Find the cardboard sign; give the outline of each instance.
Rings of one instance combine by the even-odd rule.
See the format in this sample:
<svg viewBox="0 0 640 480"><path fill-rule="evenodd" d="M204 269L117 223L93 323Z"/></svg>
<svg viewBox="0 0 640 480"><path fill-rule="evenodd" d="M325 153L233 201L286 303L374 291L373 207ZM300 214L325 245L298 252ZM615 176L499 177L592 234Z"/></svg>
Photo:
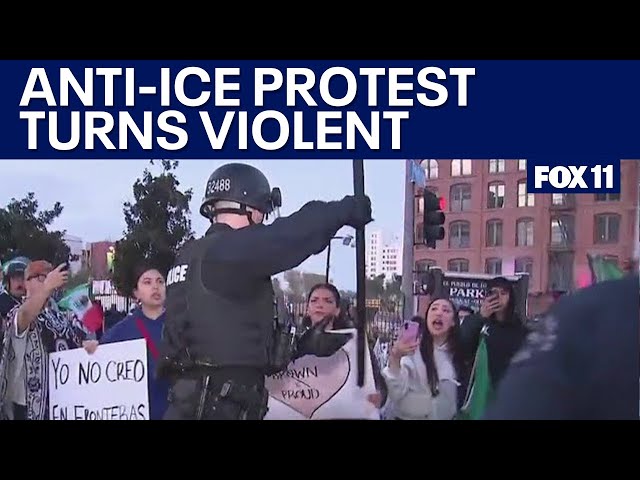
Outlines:
<svg viewBox="0 0 640 480"><path fill-rule="evenodd" d="M335 331L338 333L352 333L353 337L344 347L331 357L323 358L308 355L291 363L286 370L267 378L266 385L270 393L269 410L264 420L303 420L360 419L380 420L379 410L366 398L370 395L376 393L369 350L366 348L366 374L364 388L357 386L357 356L356 329Z"/></svg>
<svg viewBox="0 0 640 480"><path fill-rule="evenodd" d="M90 356L83 348L53 353L49 355L49 415L51 420L149 420L147 349L145 339L141 339L100 346L94 354Z"/></svg>

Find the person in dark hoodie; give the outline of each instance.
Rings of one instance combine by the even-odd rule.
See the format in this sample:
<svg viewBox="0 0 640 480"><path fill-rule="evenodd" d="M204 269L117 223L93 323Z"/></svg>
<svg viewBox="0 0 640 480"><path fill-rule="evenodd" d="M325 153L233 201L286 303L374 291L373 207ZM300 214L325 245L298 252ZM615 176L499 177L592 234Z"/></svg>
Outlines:
<svg viewBox="0 0 640 480"><path fill-rule="evenodd" d="M460 340L467 359L472 363L482 334L486 336L489 368L489 372L493 389L497 389L509 366L512 358L522 347L528 334L528 328L515 310L516 300L512 284L506 278L498 277L491 280L488 287L488 294L483 301L479 312L467 317L460 328Z"/></svg>
<svg viewBox="0 0 640 480"><path fill-rule="evenodd" d="M169 383L156 377L156 364L158 357L158 347L161 341L165 314L165 305L166 293L165 278L158 269L148 263L143 263L134 270L135 289L132 293L139 303L139 307L133 310L127 317L105 332L99 343L108 344L145 338L147 345L148 384L149 398L150 420L161 420L168 406L168 399ZM88 349L88 353L93 353Z"/></svg>

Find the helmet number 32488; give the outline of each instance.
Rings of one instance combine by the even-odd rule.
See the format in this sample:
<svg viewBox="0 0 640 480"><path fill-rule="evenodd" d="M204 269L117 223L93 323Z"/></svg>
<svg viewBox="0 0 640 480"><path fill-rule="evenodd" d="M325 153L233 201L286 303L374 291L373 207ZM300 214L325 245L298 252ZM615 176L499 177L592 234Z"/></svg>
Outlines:
<svg viewBox="0 0 640 480"><path fill-rule="evenodd" d="M214 180L209 184L207 194L211 194L219 192L228 192L231 188L231 181L228 177Z"/></svg>

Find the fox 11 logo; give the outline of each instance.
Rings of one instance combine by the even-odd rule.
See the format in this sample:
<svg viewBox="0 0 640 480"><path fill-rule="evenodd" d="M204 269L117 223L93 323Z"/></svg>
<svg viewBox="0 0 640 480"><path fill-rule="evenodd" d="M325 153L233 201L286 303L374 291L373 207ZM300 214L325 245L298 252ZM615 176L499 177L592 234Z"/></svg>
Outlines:
<svg viewBox="0 0 640 480"><path fill-rule="evenodd" d="M527 193L572 193L576 194L585 193L620 193L620 161L584 162L571 160L554 162L539 160L527 159Z"/></svg>

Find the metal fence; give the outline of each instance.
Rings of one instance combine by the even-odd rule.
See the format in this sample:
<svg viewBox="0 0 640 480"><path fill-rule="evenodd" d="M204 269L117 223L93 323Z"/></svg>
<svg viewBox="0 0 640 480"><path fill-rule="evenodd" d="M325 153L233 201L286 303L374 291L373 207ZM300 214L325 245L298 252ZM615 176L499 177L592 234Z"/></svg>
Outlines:
<svg viewBox="0 0 640 480"><path fill-rule="evenodd" d="M113 286L110 281L94 281L89 283L89 295L92 301L99 301L102 306L104 311L106 311L114 307L120 312L124 313L128 313L133 305L135 305L136 301L135 299L119 295Z"/></svg>
<svg viewBox="0 0 640 480"><path fill-rule="evenodd" d="M382 302L376 299L368 299L366 313L366 330L368 342L374 352L375 358L381 369L386 366L390 347L397 337L399 330L403 323L402 304L390 310L384 307ZM105 312L114 307L118 311L126 315L136 303L135 299L119 295L109 281L95 281L90 283L89 288L90 298L94 301L99 301ZM300 322L306 313L307 307L306 302L298 302L289 305L296 321Z"/></svg>

